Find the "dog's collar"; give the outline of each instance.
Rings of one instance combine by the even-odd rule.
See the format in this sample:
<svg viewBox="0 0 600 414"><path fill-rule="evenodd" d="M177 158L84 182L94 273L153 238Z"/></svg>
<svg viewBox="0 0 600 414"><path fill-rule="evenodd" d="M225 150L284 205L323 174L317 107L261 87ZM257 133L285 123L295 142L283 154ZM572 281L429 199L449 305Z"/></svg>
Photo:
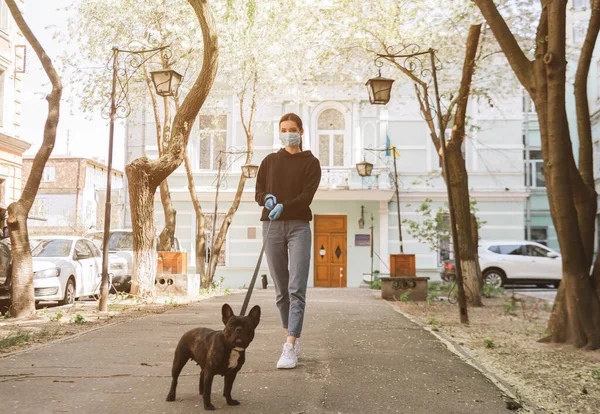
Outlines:
<svg viewBox="0 0 600 414"><path fill-rule="evenodd" d="M234 347L233 350L240 352L245 350L245 348L238 347Z"/></svg>

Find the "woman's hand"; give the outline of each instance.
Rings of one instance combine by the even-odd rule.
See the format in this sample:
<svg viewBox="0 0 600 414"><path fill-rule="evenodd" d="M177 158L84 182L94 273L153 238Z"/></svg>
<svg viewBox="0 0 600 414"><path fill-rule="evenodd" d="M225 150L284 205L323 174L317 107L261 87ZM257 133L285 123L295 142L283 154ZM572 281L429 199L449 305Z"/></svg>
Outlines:
<svg viewBox="0 0 600 414"><path fill-rule="evenodd" d="M281 204L277 204L273 209L269 215L270 216L268 216L270 220L276 220L280 217L283 210L283 205Z"/></svg>
<svg viewBox="0 0 600 414"><path fill-rule="evenodd" d="M275 195L269 194L265 197L265 206L270 212L276 206L277 202Z"/></svg>

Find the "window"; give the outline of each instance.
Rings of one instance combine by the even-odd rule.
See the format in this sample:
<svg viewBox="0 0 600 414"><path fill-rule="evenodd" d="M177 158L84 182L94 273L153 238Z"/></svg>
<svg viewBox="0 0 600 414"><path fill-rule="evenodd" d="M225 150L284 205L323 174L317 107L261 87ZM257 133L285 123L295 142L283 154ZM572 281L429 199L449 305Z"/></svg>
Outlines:
<svg viewBox="0 0 600 414"><path fill-rule="evenodd" d="M212 234L214 219L214 214L205 214L205 219L204 232L206 251L206 263L210 258L210 250L212 246ZM225 265L226 245L226 239L222 246L219 256L218 265L223 266ZM225 213L217 213L217 226L215 230L215 237L218 237L218 233L225 218Z"/></svg>
<svg viewBox="0 0 600 414"><path fill-rule="evenodd" d="M9 30L10 23L10 12L5 2L1 0L0 7L0 31L4 32L4 33L8 34Z"/></svg>
<svg viewBox="0 0 600 414"><path fill-rule="evenodd" d="M582 43L585 39L587 28L588 22L585 20L578 20L573 23L573 42L576 43Z"/></svg>
<svg viewBox="0 0 600 414"><path fill-rule="evenodd" d="M539 150L530 150L530 157L529 166L525 165L526 171L528 167L530 174L530 179L529 186L536 188L546 188L546 182L543 171L543 165L542 152ZM527 174L526 172L525 181L525 185L528 186L527 179Z"/></svg>
<svg viewBox="0 0 600 414"><path fill-rule="evenodd" d="M93 257L101 257L101 253L100 251L91 241L85 240L84 242L88 248L91 252Z"/></svg>
<svg viewBox="0 0 600 414"><path fill-rule="evenodd" d="M589 6L589 0L573 0L573 8L577 9L584 8L588 8Z"/></svg>
<svg viewBox="0 0 600 414"><path fill-rule="evenodd" d="M343 114L339 110L331 108L325 110L319 115L317 123L318 133L318 149L319 159L321 166L328 167L339 167L344 166L345 138L345 119Z"/></svg>
<svg viewBox="0 0 600 414"><path fill-rule="evenodd" d="M548 240L548 231L547 227L532 227L531 230L531 241L535 241L536 242L547 246Z"/></svg>
<svg viewBox="0 0 600 414"><path fill-rule="evenodd" d="M497 245L495 246L491 246L487 249L494 253L504 255L523 255L522 247L524 246L520 245Z"/></svg>
<svg viewBox="0 0 600 414"><path fill-rule="evenodd" d="M549 251L538 246L532 245L526 245L526 254L527 256L538 257L548 257L548 255Z"/></svg>
<svg viewBox="0 0 600 414"><path fill-rule="evenodd" d="M48 240L41 240L33 250L31 255L34 257L69 257L71 250L72 242L71 240L57 239L52 239Z"/></svg>
<svg viewBox="0 0 600 414"><path fill-rule="evenodd" d="M52 167L45 167L43 171L41 182L55 182L55 177L56 169L53 165Z"/></svg>
<svg viewBox="0 0 600 414"><path fill-rule="evenodd" d="M73 255L73 259L76 260L81 256L87 255L88 256L92 256L92 252L89 249L86 244L83 240L78 240L75 245L75 247Z"/></svg>
<svg viewBox="0 0 600 414"><path fill-rule="evenodd" d="M5 91L6 71L2 70L0 70L0 127L4 127L4 111ZM3 5L6 3L2 3Z"/></svg>
<svg viewBox="0 0 600 414"><path fill-rule="evenodd" d="M124 251L133 250L133 233L125 231L123 232L114 232L110 233L109 242L109 250Z"/></svg>
<svg viewBox="0 0 600 414"><path fill-rule="evenodd" d="M597 94L596 99L599 100L600 100L600 60L598 60L596 64L596 75L597 81L596 79L597 87Z"/></svg>
<svg viewBox="0 0 600 414"><path fill-rule="evenodd" d="M451 259L452 248L451 241L449 234L450 230L450 219L448 214L441 215L441 220L437 227L438 237L438 244L439 248L438 255L438 265L441 266L447 260Z"/></svg>
<svg viewBox="0 0 600 414"><path fill-rule="evenodd" d="M594 143L594 172L595 170L594 177L596 178L600 178L600 141L599 143L598 141Z"/></svg>
<svg viewBox="0 0 600 414"><path fill-rule="evenodd" d="M528 111L528 113L535 113L535 108L534 103L530 96L525 91L522 100L522 112L524 113Z"/></svg>
<svg viewBox="0 0 600 414"><path fill-rule="evenodd" d="M221 151L226 151L227 139L227 115L200 115L200 162L199 169L214 170L218 168L218 156Z"/></svg>
<svg viewBox="0 0 600 414"><path fill-rule="evenodd" d="M35 198L34 202L30 211L30 216L40 217L44 217L47 215L48 201L47 199L43 198Z"/></svg>

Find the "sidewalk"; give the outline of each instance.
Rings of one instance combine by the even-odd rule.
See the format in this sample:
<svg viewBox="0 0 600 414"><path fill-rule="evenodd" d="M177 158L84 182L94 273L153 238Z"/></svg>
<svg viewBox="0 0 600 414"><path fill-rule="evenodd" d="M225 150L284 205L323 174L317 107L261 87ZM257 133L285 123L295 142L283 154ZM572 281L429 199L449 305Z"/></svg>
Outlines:
<svg viewBox="0 0 600 414"><path fill-rule="evenodd" d="M215 378L212 396L218 413L495 413L507 412L499 392L485 377L452 354L430 334L422 330L397 313L386 303L365 289L313 289L309 291L300 365L294 371L275 370L275 364L280 354L284 337L274 302L274 291L257 289L250 305L261 304L263 315L255 339L247 351L247 361L235 382L232 395L243 405L228 408L222 395L222 377ZM204 412L198 390L198 367L190 361L180 376L176 402L165 402L170 383L170 370L175 345L184 332L198 325L221 329L220 307L226 301L239 313L243 295L216 298L169 312L103 328L80 337L0 360L0 404L4 413L74 413L84 411L92 413L193 413Z"/></svg>

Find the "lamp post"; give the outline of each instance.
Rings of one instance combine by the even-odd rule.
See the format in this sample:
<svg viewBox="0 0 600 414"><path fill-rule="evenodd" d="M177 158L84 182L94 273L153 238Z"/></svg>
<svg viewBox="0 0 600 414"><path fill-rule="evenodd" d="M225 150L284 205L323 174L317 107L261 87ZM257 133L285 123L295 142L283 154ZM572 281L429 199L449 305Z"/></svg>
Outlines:
<svg viewBox="0 0 600 414"><path fill-rule="evenodd" d="M396 160L398 153L395 147L390 148L378 149L369 148L365 148L364 151L375 152L390 152L393 154L394 178L394 183L398 221L399 241L400 249L400 253L404 254L402 231L401 222L400 200L399 195L399 185L397 167ZM364 161L356 165L358 173L361 177L370 176L372 172L373 165L365 160ZM390 85L391 88L391 82Z"/></svg>
<svg viewBox="0 0 600 414"><path fill-rule="evenodd" d="M109 66L112 71L112 84L109 103L103 108L103 117L108 118L110 122L109 127L109 139L105 212L103 239L102 278L99 311L107 311L108 297L108 267L111 207L112 163L113 158L114 124L116 118L126 118L131 110L127 99L128 83L137 71L141 67L158 54L168 50L169 46L161 46L161 47L132 50L125 50L113 47L112 67ZM175 96L182 79L181 75L170 69L152 72L152 80L159 96ZM119 67L119 54L126 55L129 59L126 64L127 68Z"/></svg>
<svg viewBox="0 0 600 414"><path fill-rule="evenodd" d="M414 44L403 49L398 53L377 54L375 64L380 68L383 64L382 60L394 61L398 59L403 60L405 72L409 73L413 81L422 82L418 76L422 77L425 73L430 74L434 85L435 110L437 117L442 157L449 207L456 272L456 280L458 291L458 299L461 323L468 323L468 317L465 292L464 291L459 244L453 205L453 196L449 182L448 171L449 166L446 154L446 143L440 101L435 51L431 48L426 51L416 51L412 53L406 53L409 48L413 50L417 49ZM382 78L380 74L377 78L370 79L366 84L369 93L370 103L384 105L389 102L393 80ZM419 58L429 56L429 69L424 69L423 63ZM414 72L421 67L421 73L417 76ZM425 96L425 102L429 105L429 98Z"/></svg>

